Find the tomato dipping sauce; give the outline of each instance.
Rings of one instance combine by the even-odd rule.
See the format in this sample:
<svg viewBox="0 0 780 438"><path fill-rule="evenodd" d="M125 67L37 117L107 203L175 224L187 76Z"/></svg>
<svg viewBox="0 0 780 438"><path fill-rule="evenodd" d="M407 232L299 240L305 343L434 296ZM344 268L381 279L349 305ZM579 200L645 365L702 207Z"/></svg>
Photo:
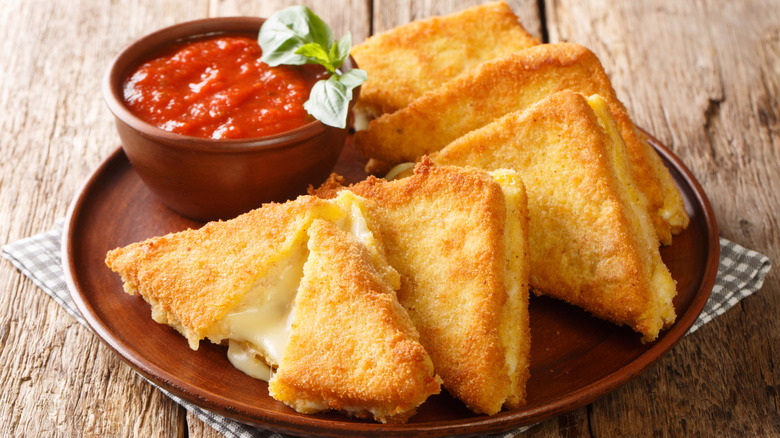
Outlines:
<svg viewBox="0 0 780 438"><path fill-rule="evenodd" d="M139 66L125 81L123 92L125 104L136 116L164 130L191 136L218 139L236 139L268 136L297 128L314 120L303 107L315 82L327 76L324 68L314 65L270 67L260 61L262 52L256 39L240 36L218 36L183 43L170 51Z"/></svg>

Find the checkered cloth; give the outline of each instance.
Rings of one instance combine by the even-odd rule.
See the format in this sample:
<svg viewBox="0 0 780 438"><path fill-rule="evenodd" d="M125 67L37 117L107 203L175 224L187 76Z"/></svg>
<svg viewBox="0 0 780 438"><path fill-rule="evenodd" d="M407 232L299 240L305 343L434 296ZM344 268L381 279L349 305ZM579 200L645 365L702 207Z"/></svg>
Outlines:
<svg viewBox="0 0 780 438"><path fill-rule="evenodd" d="M723 313L744 298L759 290L771 266L769 259L763 255L722 238L720 240L721 254L717 278L709 299L699 317L689 330L689 334ZM47 293L81 324L86 325L71 298L66 285L62 268L60 248L63 221L59 220L55 229L3 246L1 253L26 276ZM283 437L280 434L246 425L207 411L180 398L160 388L169 397L218 431L229 437L241 438L260 437ZM511 437L529 428L525 427L496 437Z"/></svg>

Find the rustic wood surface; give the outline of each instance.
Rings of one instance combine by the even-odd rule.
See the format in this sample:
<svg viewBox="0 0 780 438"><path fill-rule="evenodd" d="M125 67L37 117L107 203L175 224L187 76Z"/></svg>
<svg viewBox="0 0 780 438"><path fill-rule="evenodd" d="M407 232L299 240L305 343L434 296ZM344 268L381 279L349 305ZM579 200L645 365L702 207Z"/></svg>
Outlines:
<svg viewBox="0 0 780 438"><path fill-rule="evenodd" d="M515 0L509 2L528 30L546 41L572 41L588 46L598 54L635 121L670 147L693 171L710 197L719 222L721 235L778 260L780 243L777 215L780 205L780 2L771 0L719 1L642 1ZM88 1L4 0L0 5L0 241L6 243L50 229L61 218L86 176L119 144L111 117L102 100L99 81L111 58L134 39L159 28L185 20L222 15L268 15L292 1L198 0L92 2ZM5 260L0 263L0 436L219 436L216 432L154 389ZM761 291L682 341L670 353L641 376L592 405L541 423L529 431L527 436L780 436L780 283L774 270ZM411 20L461 9L477 1L322 1L305 1L331 25L337 35L351 30L354 42Z"/></svg>

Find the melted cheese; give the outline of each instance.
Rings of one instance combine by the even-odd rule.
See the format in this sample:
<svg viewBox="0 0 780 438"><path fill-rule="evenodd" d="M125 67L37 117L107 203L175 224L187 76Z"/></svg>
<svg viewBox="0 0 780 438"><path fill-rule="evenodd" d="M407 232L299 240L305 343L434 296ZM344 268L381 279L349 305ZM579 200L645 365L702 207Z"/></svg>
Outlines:
<svg viewBox="0 0 780 438"><path fill-rule="evenodd" d="M270 376L268 365L256 356L261 356L268 364L277 365L281 360L285 346L290 335L295 295L296 295L303 273L303 267L308 255L306 248L301 246L285 261L277 277L267 285L264 280L248 293L248 299L225 317L222 322L227 329L226 338L230 340L228 358L235 367L252 376Z"/></svg>
<svg viewBox="0 0 780 438"><path fill-rule="evenodd" d="M305 240L285 259L260 280L246 296L243 302L222 319L221 337L211 336L212 341L219 342L223 339L229 340L228 359L236 368L253 377L268 381L272 373L272 367L278 366L283 356L285 346L290 337L292 321L294 317L294 302L303 274L303 268L308 256ZM335 222L342 230L355 236L362 244L374 248L375 242L359 204L359 198L351 192L344 191L333 201L343 210L343 216Z"/></svg>
<svg viewBox="0 0 780 438"><path fill-rule="evenodd" d="M272 374L271 368L264 362L258 358L259 353L249 345L247 343L229 340L229 344L227 356L232 365L241 371L250 376L260 380L269 381Z"/></svg>
<svg viewBox="0 0 780 438"><path fill-rule="evenodd" d="M362 208L362 198L347 190L343 190L333 201L346 213L343 217L335 222L338 227L344 231L356 237L363 245L367 246L370 250L375 251L377 246L373 233L371 231L365 218L365 214Z"/></svg>
<svg viewBox="0 0 780 438"><path fill-rule="evenodd" d="M357 205L353 204L350 211L349 215L345 217L343 221L337 225L344 231L354 236L362 243L368 246L373 245L373 235L369 229L365 219L360 209Z"/></svg>
<svg viewBox="0 0 780 438"><path fill-rule="evenodd" d="M406 162L397 165L390 169L384 178L389 181L406 178L413 174L416 163Z"/></svg>

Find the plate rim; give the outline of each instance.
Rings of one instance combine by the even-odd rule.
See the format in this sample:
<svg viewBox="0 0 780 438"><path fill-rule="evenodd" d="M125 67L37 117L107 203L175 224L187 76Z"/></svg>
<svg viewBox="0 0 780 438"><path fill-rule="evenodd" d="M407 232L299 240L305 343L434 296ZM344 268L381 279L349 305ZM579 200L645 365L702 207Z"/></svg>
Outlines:
<svg viewBox="0 0 780 438"><path fill-rule="evenodd" d="M433 436L506 431L539 422L586 405L608 394L642 374L663 357L683 338L700 314L710 295L716 279L720 255L719 232L714 212L706 194L690 170L671 150L645 130L639 128L650 144L659 154L671 171L677 171L696 201L697 207L702 211L704 230L708 247L705 267L693 298L686 310L669 329L665 330L652 346L624 366L595 381L539 406L500 412L494 416L404 424L399 425L348 421L318 418L297 413L269 412L259 415L230 408L223 403L231 400L211 391L212 399L201 399L174 381L163 377L168 373L123 347L95 314L79 287L75 274L73 251L73 236L82 206L88 200L89 190L106 171L119 160L127 158L120 146L107 156L81 185L69 207L65 220L61 245L62 265L68 291L90 330L122 360L148 380L169 393L207 410L219 410L219 414L243 423L278 432L311 435L355 433L389 436L406 436L410 434Z"/></svg>

